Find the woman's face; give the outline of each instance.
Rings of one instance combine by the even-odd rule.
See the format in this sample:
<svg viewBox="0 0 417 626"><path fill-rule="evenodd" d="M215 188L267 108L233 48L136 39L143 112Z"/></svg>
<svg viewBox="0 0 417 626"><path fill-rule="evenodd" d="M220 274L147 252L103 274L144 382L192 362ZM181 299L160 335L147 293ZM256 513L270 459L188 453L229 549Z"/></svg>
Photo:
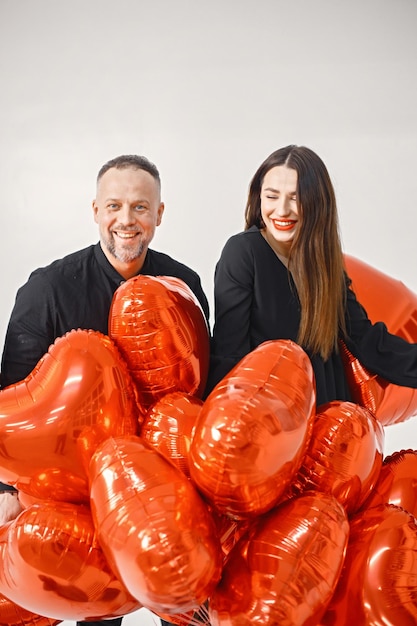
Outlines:
<svg viewBox="0 0 417 626"><path fill-rule="evenodd" d="M299 223L297 199L296 193L298 176L295 170L282 165L274 167L268 171L263 180L260 197L261 203L261 215L265 224L264 235L269 244L277 253L287 257Z"/></svg>

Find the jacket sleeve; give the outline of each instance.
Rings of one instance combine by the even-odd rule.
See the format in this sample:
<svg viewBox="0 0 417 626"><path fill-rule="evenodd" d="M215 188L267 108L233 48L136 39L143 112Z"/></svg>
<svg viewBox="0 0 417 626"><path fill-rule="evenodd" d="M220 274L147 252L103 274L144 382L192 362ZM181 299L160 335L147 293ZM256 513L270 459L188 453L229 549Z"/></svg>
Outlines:
<svg viewBox="0 0 417 626"><path fill-rule="evenodd" d="M347 311L346 320L348 336L346 340L347 346L351 352L367 369L394 384L407 387L417 388L417 344L408 342L399 336L389 333L386 326L382 321L373 324L369 319L364 307L358 302L348 280L347 297Z"/></svg>
<svg viewBox="0 0 417 626"><path fill-rule="evenodd" d="M254 282L254 264L251 251L242 244L242 238L232 237L225 245L215 270L214 285L215 315L215 322L213 332L213 350L216 355L228 357L236 362L251 351L250 336L250 324Z"/></svg>
<svg viewBox="0 0 417 626"><path fill-rule="evenodd" d="M23 380L34 368L40 359L44 355L55 338L53 332L53 302L48 282L39 274L33 273L26 284L18 290L14 306L7 329L1 367L1 388Z"/></svg>
<svg viewBox="0 0 417 626"><path fill-rule="evenodd" d="M233 237L225 244L215 270L214 284L215 318L211 349L209 375L206 390L206 396L211 392L216 384L251 350L250 339L250 319L253 294L253 262L249 251L244 249L239 240Z"/></svg>
<svg viewBox="0 0 417 626"><path fill-rule="evenodd" d="M208 301L201 284L201 280L196 273L193 284L189 285L194 294L197 298L200 304L208 324L209 324L209 318L210 314Z"/></svg>

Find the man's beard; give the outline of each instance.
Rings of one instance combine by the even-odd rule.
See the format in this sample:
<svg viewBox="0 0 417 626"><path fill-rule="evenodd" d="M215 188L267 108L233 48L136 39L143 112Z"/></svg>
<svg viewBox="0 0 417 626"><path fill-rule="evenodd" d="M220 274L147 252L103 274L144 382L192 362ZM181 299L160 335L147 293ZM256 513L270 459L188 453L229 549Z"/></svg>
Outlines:
<svg viewBox="0 0 417 626"><path fill-rule="evenodd" d="M141 256L150 243L151 242L143 237L139 240L135 248L129 247L127 245L125 250L123 245L116 245L115 239L113 235L102 239L105 246L112 256L121 262L126 263L132 262Z"/></svg>

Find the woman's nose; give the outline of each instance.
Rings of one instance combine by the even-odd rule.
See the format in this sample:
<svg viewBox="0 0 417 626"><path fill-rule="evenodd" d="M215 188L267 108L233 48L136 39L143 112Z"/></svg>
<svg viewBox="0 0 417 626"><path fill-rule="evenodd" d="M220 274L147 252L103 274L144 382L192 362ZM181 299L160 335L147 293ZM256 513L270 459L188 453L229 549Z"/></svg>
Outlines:
<svg viewBox="0 0 417 626"><path fill-rule="evenodd" d="M290 203L288 199L280 197L277 202L276 208L276 212L280 215L282 216L287 215L290 213Z"/></svg>

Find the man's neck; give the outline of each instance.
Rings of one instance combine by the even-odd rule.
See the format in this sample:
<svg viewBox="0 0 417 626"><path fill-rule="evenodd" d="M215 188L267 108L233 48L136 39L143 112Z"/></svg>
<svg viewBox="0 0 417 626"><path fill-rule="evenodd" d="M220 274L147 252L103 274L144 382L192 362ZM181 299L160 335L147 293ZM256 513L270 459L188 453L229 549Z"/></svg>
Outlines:
<svg viewBox="0 0 417 626"><path fill-rule="evenodd" d="M144 251L142 255L130 262L125 262L121 261L112 255L110 253L105 247L105 246L100 245L106 257L110 263L119 274L126 280L135 276L139 273L143 266L146 257L147 251Z"/></svg>

